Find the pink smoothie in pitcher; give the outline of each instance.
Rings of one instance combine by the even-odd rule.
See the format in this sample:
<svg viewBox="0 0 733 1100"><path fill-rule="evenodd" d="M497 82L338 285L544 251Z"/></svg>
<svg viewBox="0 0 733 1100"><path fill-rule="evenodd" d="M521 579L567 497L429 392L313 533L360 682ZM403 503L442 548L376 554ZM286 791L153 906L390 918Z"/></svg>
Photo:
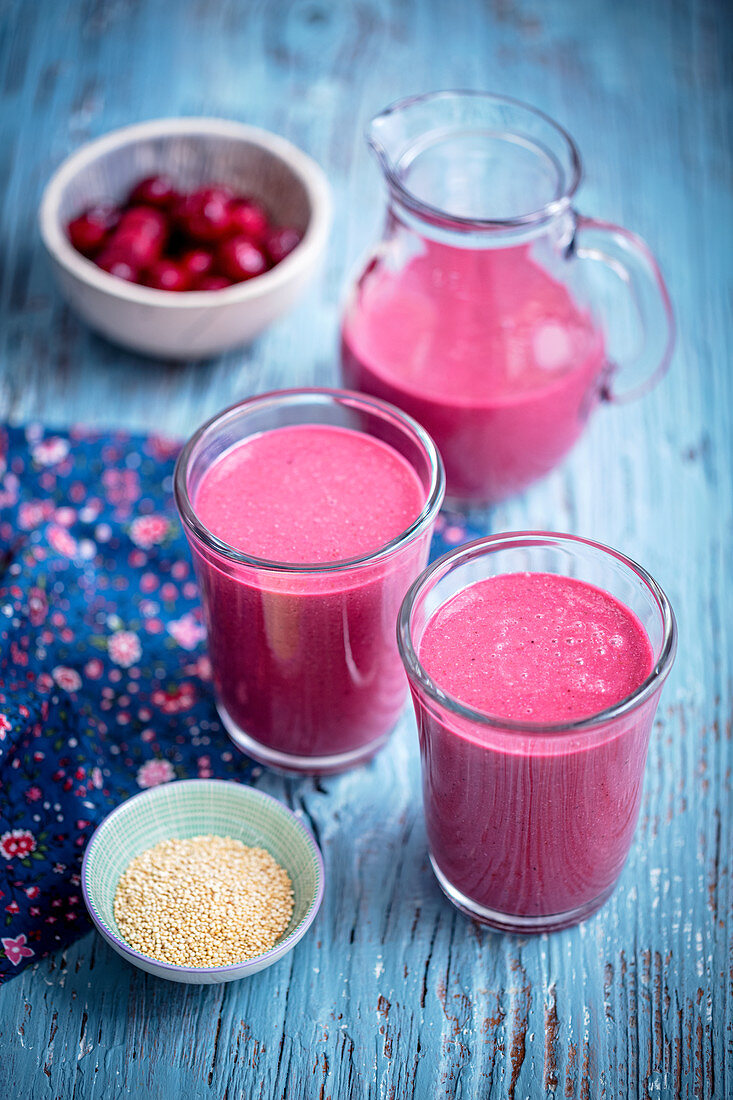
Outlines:
<svg viewBox="0 0 733 1100"><path fill-rule="evenodd" d="M425 562L430 532L386 558L349 567L329 569L329 563L370 556L401 535L421 514L427 493L414 469L393 447L366 433L336 426L308 423L276 428L249 437L222 455L204 474L193 499L196 515L212 533L238 551L271 562L318 565L318 570L288 571L250 566L218 568L194 549L206 613L210 651L219 701L226 722L262 747L269 763L268 752L310 759L352 753L386 736L396 720L404 699L406 685L394 638L397 609L408 586Z"/></svg>
<svg viewBox="0 0 733 1100"><path fill-rule="evenodd" d="M579 731L536 732L504 729L454 715L442 720L418 706L423 765L424 802L430 849L439 876L478 908L521 918L590 911L609 894L625 861L637 819L649 730L656 706L656 695L622 719ZM585 720L620 702L639 688L651 671L654 660L650 640L636 616L610 594L584 582L554 574L514 572L473 583L443 604L428 621L419 649L420 663L439 687L462 704L497 719L549 725Z"/></svg>
<svg viewBox="0 0 733 1100"><path fill-rule="evenodd" d="M575 302L568 289L532 258L529 245L492 249L458 248L424 239L421 251L400 268L392 269L387 259L367 267L346 315L342 335L342 368L347 385L393 402L420 422L435 439L444 461L449 497L470 502L493 502L522 489L555 466L577 438L599 394L600 380L606 361L602 334L588 311Z"/></svg>

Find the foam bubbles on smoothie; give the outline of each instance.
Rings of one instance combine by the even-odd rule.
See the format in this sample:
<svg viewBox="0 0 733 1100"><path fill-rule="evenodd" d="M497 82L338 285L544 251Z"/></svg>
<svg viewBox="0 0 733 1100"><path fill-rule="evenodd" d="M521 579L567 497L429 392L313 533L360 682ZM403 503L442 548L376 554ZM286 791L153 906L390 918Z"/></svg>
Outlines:
<svg viewBox="0 0 733 1100"><path fill-rule="evenodd" d="M465 704L501 717L551 723L588 717L625 698L638 688L650 671L654 660L649 639L636 616L611 595L587 583L558 575L517 573L489 578L466 587L436 611L427 624L420 647L420 660L434 681Z"/></svg>

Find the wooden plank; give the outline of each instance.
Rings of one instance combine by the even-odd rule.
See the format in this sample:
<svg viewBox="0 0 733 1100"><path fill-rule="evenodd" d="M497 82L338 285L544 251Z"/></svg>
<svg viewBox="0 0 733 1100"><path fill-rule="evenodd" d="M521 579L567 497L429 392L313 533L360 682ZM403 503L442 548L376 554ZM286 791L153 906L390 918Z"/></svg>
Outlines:
<svg viewBox="0 0 733 1100"><path fill-rule="evenodd" d="M652 4L525 0L457 3L384 0L201 4L191 0L6 3L0 4L0 241L0 415L20 421L111 423L185 433L217 408L259 389L334 380L338 309L348 273L378 231L384 197L360 136L372 112L401 95L436 87L489 87L535 102L570 127L587 162L580 207L643 232L660 256L677 308L681 334L673 370L665 384L639 405L600 411L570 460L544 483L485 518L494 530L545 527L574 531L615 544L643 562L665 586L679 615L680 649L652 738L639 831L618 890L602 912L580 928L549 937L496 936L465 921L442 899L426 861L414 723L407 714L388 750L366 770L321 782L263 777L262 786L295 806L320 834L328 873L327 898L313 931L290 957L255 979L223 988L193 989L159 983L125 966L94 936L26 971L0 991L2 1095L73 1097L392 1097L724 1098L733 1094L731 703L733 389L726 342L730 316L730 72L725 5L706 0ZM251 348L208 363L158 364L118 351L92 335L66 311L53 288L33 225L43 182L66 153L90 137L134 119L187 112L220 114L271 127L302 145L325 165L336 191L336 221L324 279L297 310Z"/></svg>

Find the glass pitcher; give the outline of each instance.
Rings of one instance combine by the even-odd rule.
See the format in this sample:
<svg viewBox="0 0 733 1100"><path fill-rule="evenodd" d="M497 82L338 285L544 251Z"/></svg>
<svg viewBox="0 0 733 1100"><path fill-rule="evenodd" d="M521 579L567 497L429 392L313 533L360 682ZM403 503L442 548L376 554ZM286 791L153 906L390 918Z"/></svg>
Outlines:
<svg viewBox="0 0 733 1100"><path fill-rule="evenodd" d="M367 135L388 183L389 200L384 237L370 255L347 300L342 327L342 369L345 385L391 401L419 421L435 439L445 463L448 497L453 503L490 504L521 490L553 468L576 441L592 409L600 400L622 402L648 391L667 370L674 345L674 321L669 297L655 259L642 239L620 227L579 215L571 205L581 177L581 162L574 142L560 126L537 110L508 98L477 92L437 92L402 100L375 117ZM622 360L610 353L611 326L601 323L591 271L601 263L623 280L639 318L640 347Z"/></svg>

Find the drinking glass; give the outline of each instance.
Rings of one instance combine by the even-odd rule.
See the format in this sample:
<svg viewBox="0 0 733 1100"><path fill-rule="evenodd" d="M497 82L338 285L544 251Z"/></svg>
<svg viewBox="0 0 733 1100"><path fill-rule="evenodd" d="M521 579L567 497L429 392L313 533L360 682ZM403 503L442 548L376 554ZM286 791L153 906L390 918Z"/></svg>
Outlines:
<svg viewBox="0 0 733 1100"><path fill-rule="evenodd" d="M631 559L603 545L569 535L549 533L514 533L478 540L446 554L421 574L408 591L399 614L398 633L400 651L409 679L419 732L424 808L431 862L442 890L461 911L494 928L519 932L542 932L573 925L598 909L612 893L629 852L637 820L649 737L662 686L672 666L676 648L676 624L669 601L655 580ZM653 669L634 692L613 706L581 720L551 724L502 719L461 703L434 681L420 662L420 647L426 624L436 609L471 583L501 574L530 572L553 573L576 578L606 591L632 611L646 631L653 650Z"/></svg>
<svg viewBox="0 0 733 1100"><path fill-rule="evenodd" d="M304 389L268 393L236 404L202 426L185 445L175 469L175 495L200 587L219 714L233 742L255 760L288 771L314 773L337 772L370 758L387 739L405 699L406 683L396 646L395 621L405 590L426 563L433 526L444 495L444 477L439 454L426 432L408 416L381 401L340 390ZM204 475L219 458L247 438L285 425L333 425L363 432L391 446L413 466L425 493L421 513L400 535L373 552L353 559L311 565L263 560L236 549L208 530L196 513L195 495Z"/></svg>

